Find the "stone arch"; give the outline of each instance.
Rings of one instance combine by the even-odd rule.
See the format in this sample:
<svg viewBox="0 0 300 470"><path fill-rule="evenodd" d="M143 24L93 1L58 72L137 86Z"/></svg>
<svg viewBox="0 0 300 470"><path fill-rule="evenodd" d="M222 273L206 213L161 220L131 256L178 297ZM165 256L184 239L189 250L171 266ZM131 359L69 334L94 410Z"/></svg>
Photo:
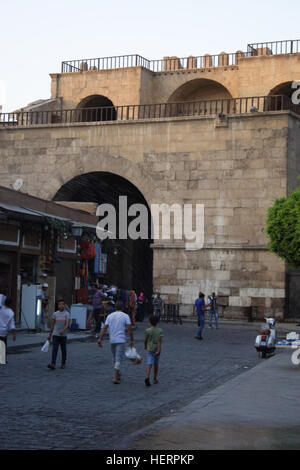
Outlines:
<svg viewBox="0 0 300 470"><path fill-rule="evenodd" d="M96 94L94 95L90 95L82 99L77 106L80 111L80 121L83 122L108 121L117 120L117 112L111 100L105 96Z"/></svg>
<svg viewBox="0 0 300 470"><path fill-rule="evenodd" d="M156 181L149 172L146 172L142 165L123 157L104 154L101 150L93 148L85 148L80 154L75 157L60 164L56 169L55 174L45 174L45 180L41 180L40 185L40 189L38 193L43 199L53 199L58 190L71 179L86 173L97 172L104 172L113 173L130 181L143 195L149 207L160 190Z"/></svg>
<svg viewBox="0 0 300 470"><path fill-rule="evenodd" d="M283 95L289 97L290 99L292 94L294 90L293 88L292 90L292 85L293 81L286 81L288 82L284 82L277 85L271 89L268 95L271 96L279 95Z"/></svg>
<svg viewBox="0 0 300 470"><path fill-rule="evenodd" d="M197 101L208 100L227 99L231 99L232 95L230 93L227 88L220 83L214 80L203 78L196 78L185 83L177 88L171 95L168 100L168 103L176 102Z"/></svg>
<svg viewBox="0 0 300 470"><path fill-rule="evenodd" d="M75 176L62 185L53 197L53 201L76 202L92 202L98 205L109 204L114 208L117 233L117 240L109 239L103 242L103 248L108 256L108 269L104 277L105 284L115 285L122 289L139 292L143 291L150 302L153 288L153 255L151 233L151 213L147 202L141 191L124 176L110 172L98 171L94 171ZM130 216L127 211L134 203L144 206L148 225L140 227L137 231L143 230L147 231L146 238L131 239L124 230L129 227L130 222L135 220L138 215ZM120 216L123 221L119 222Z"/></svg>
<svg viewBox="0 0 300 470"><path fill-rule="evenodd" d="M292 88L292 81L286 81L288 82L283 82L277 85L270 90L268 94L269 99L267 104L268 108L267 110L272 111L285 109L289 109L290 100L295 89Z"/></svg>

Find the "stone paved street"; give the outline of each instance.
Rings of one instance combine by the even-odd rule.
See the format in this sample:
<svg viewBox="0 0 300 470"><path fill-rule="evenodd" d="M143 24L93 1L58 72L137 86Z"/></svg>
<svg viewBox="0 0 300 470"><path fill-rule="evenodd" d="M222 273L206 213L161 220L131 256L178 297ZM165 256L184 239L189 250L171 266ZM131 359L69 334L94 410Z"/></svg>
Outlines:
<svg viewBox="0 0 300 470"><path fill-rule="evenodd" d="M261 361L253 346L257 328L253 325L230 325L222 324L219 330L204 328L204 341L198 341L193 338L197 327L192 323L186 323L182 325L162 324L165 335L162 351L159 384L146 388L144 384L145 361L139 366L124 359L122 375L124 379L120 385L112 385L112 363L110 347L106 338L102 350L98 347L95 340L69 344L67 366L65 370L58 368L51 372L46 366L50 356L41 352L39 348L25 349L8 355L8 366L0 366L0 378L1 382L0 449L118 449L118 443L127 436L162 417L166 416L230 379L248 370ZM143 347L143 331L149 324L145 321L135 331L135 342L138 352L145 358Z"/></svg>

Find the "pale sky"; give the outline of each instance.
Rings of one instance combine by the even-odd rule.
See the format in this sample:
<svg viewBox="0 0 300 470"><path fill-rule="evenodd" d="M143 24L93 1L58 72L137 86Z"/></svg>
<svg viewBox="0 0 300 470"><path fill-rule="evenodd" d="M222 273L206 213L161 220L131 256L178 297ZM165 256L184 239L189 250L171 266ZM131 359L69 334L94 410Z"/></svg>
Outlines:
<svg viewBox="0 0 300 470"><path fill-rule="evenodd" d="M15 0L11 2L0 0L1 37L0 84L0 101L4 112L12 111L38 99L50 99L50 73L61 72L61 61L131 54L138 54L148 59L160 59L166 56L186 57L190 55L200 56L207 53L216 54L222 51L233 52L240 50L247 51L247 43L294 39L300 39L300 0L254 0L245 2L236 0L214 0L209 1L197 0L152 0L148 2L133 0L40 0Z"/></svg>

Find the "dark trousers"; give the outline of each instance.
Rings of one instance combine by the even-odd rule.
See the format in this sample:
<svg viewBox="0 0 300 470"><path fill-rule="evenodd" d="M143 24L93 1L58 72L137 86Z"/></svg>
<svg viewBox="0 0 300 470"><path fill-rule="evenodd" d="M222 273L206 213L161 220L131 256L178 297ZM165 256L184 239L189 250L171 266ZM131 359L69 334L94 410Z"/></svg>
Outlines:
<svg viewBox="0 0 300 470"><path fill-rule="evenodd" d="M60 345L62 356L62 364L65 364L66 360L66 345L67 337L65 336L58 336L54 335L52 338L53 343L52 354L52 364L56 365L56 360L59 347Z"/></svg>
<svg viewBox="0 0 300 470"><path fill-rule="evenodd" d="M101 321L103 321L103 308L96 308L98 309L94 309L93 311L95 322L95 332L99 333L101 328Z"/></svg>

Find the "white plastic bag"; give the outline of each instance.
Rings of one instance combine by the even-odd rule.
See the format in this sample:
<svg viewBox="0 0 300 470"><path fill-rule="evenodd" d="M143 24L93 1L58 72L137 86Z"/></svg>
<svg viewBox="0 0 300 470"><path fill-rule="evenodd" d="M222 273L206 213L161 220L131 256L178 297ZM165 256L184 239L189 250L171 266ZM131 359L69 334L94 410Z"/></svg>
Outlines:
<svg viewBox="0 0 300 470"><path fill-rule="evenodd" d="M128 347L125 352L125 357L135 362L136 363L140 363L142 361L141 357L137 352L135 347Z"/></svg>
<svg viewBox="0 0 300 470"><path fill-rule="evenodd" d="M135 347L128 347L125 352L125 356L129 359L137 359L137 357L138 355Z"/></svg>
<svg viewBox="0 0 300 470"><path fill-rule="evenodd" d="M41 351L46 353L48 352L50 343L48 339L44 344L42 348L41 347Z"/></svg>

